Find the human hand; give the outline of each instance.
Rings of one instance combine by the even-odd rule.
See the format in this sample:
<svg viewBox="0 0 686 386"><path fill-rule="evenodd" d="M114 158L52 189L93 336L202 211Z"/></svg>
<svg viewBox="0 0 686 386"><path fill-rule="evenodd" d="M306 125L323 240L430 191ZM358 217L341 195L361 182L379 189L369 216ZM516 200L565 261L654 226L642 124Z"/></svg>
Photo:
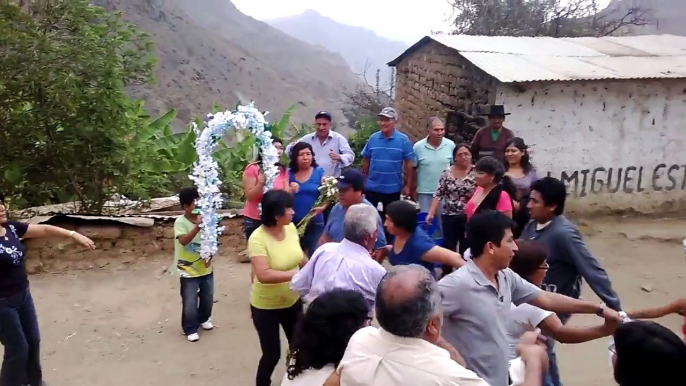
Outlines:
<svg viewBox="0 0 686 386"><path fill-rule="evenodd" d="M328 205L324 205L317 207L313 208L314 214L314 216L317 216L321 214L326 210L327 206Z"/></svg>
<svg viewBox="0 0 686 386"><path fill-rule="evenodd" d="M672 308L671 312L673 313L677 313L683 316L686 311L686 298L681 298L683 299L679 299L672 303Z"/></svg>
<svg viewBox="0 0 686 386"><path fill-rule="evenodd" d="M540 329L537 328L533 331L529 331L523 334L520 338L522 344L531 345L538 344L545 345L548 339L542 334Z"/></svg>
<svg viewBox="0 0 686 386"><path fill-rule="evenodd" d="M299 184L295 182L291 182L289 187L289 191L292 193L297 193L299 190Z"/></svg>
<svg viewBox="0 0 686 386"><path fill-rule="evenodd" d="M90 250L94 250L95 248L95 243L89 238L79 233L73 233L72 238L79 244L86 247Z"/></svg>
<svg viewBox="0 0 686 386"><path fill-rule="evenodd" d="M335 153L332 149L331 151L330 149L329 156L333 162L334 161L340 162L342 159L340 155L340 154Z"/></svg>
<svg viewBox="0 0 686 386"><path fill-rule="evenodd" d="M430 213L426 215L425 221L427 225L431 225L432 222L434 218L434 215Z"/></svg>
<svg viewBox="0 0 686 386"><path fill-rule="evenodd" d="M257 181L259 185L264 185L266 181L266 176L263 174L259 174L257 178Z"/></svg>
<svg viewBox="0 0 686 386"><path fill-rule="evenodd" d="M549 360L548 354L545 346L540 344L526 344L520 343L517 349L518 353L525 365L525 367L536 367L540 366L541 373L547 371Z"/></svg>
<svg viewBox="0 0 686 386"><path fill-rule="evenodd" d="M412 193L410 187L407 185L405 185L402 190L401 194L404 196L411 197Z"/></svg>
<svg viewBox="0 0 686 386"><path fill-rule="evenodd" d="M622 318L620 314L616 311L608 307L603 307L603 311L601 316L607 321L609 320L609 321L617 323L621 323L622 322Z"/></svg>
<svg viewBox="0 0 686 386"><path fill-rule="evenodd" d="M620 326L622 322L612 319L605 319L605 322L603 326L603 330L609 335L614 334L614 333L619 326Z"/></svg>

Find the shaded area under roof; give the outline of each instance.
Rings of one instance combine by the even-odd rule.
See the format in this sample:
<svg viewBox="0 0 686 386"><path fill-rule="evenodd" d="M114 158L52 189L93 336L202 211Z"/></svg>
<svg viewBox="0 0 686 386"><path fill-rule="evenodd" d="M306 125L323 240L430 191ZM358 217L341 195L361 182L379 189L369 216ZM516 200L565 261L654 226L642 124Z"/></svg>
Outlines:
<svg viewBox="0 0 686 386"><path fill-rule="evenodd" d="M613 37L554 38L548 37L473 36L463 35L436 35L424 37L387 65L395 66L429 42L433 41L454 50L483 71L504 83L518 83L544 81L560 81L647 79L671 79L686 78L686 37L670 35L653 35Z"/></svg>

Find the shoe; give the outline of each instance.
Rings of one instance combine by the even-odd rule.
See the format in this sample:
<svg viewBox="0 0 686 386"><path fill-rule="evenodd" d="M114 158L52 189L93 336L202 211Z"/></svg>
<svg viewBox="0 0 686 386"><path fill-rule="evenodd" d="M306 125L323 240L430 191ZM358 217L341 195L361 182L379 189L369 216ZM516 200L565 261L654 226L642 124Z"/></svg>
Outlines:
<svg viewBox="0 0 686 386"><path fill-rule="evenodd" d="M199 339L200 338L198 333L188 334L187 337L188 341L193 342L197 342Z"/></svg>
<svg viewBox="0 0 686 386"><path fill-rule="evenodd" d="M201 326L204 330L208 330L208 331L213 329L214 327L214 326L211 321L212 320L207 320L207 321L201 324Z"/></svg>

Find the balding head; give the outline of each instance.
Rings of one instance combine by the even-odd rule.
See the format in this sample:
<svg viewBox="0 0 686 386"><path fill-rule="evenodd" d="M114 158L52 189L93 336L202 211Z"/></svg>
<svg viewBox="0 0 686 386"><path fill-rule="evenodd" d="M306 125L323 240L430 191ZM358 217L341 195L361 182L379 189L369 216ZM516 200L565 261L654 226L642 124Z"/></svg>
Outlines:
<svg viewBox="0 0 686 386"><path fill-rule="evenodd" d="M406 265L391 267L378 286L376 297L376 315L381 327L394 335L403 337L422 338L430 341L437 337L440 331L441 315L440 305L441 299L437 284L427 269L418 265ZM433 328L428 327L432 324Z"/></svg>

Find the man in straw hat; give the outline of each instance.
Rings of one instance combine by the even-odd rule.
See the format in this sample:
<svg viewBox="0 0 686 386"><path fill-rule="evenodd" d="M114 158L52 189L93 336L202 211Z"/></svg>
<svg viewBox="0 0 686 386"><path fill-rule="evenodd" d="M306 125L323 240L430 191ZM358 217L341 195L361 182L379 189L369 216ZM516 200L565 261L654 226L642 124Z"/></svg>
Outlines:
<svg viewBox="0 0 686 386"><path fill-rule="evenodd" d="M473 138L472 145L472 155L476 161L485 156L492 156L501 160L503 159L507 141L514 137L514 133L503 126L506 116L511 114L506 111L505 105L489 105L487 111L484 115L488 117L489 122L488 126L480 129Z"/></svg>

